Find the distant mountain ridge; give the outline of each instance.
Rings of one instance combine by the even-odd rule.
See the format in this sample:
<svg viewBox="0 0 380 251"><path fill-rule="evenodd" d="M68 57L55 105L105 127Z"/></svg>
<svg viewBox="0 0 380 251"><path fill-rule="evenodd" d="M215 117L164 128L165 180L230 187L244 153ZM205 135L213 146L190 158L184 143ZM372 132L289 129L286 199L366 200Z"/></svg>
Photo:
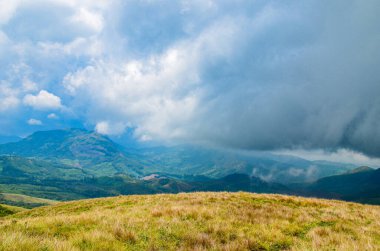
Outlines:
<svg viewBox="0 0 380 251"><path fill-rule="evenodd" d="M251 177L246 174L232 174L220 179L178 179L162 175L150 175L148 179L138 179L125 175L120 175L100 177L96 177L79 168L64 165L50 161L16 156L0 156L0 191L8 193L18 193L42 198L58 200L70 200L83 198L87 198L111 196L122 194L140 194L171 193L201 191L240 191L282 193L288 192L290 190L284 186L279 184L266 182L256 177Z"/></svg>
<svg viewBox="0 0 380 251"><path fill-rule="evenodd" d="M349 164L335 163L323 161L310 161L292 156L278 155L266 153L253 153L245 154L231 151L212 149L196 146L161 147L137 149L126 148L115 143L107 137L98 133L81 129L57 130L36 132L21 141L0 145L0 154L8 154L29 157L34 157L52 160L64 164L82 168L96 176L110 176L120 174L125 174L139 177L153 173L162 173L180 175L201 175L213 178L221 178L234 173L243 173L251 176L255 176L267 181L273 182L290 183L316 180L319 178L346 172L356 167Z"/></svg>
<svg viewBox="0 0 380 251"><path fill-rule="evenodd" d="M17 136L12 136L0 135L0 144L4 144L7 143L21 141L19 140L23 139Z"/></svg>
<svg viewBox="0 0 380 251"><path fill-rule="evenodd" d="M309 196L338 199L376 204L380 204L380 169L374 169L367 167L359 167L348 173L323 178L311 183L293 184L291 187L293 191L299 194Z"/></svg>
<svg viewBox="0 0 380 251"><path fill-rule="evenodd" d="M311 161L296 157L290 156L256 152L246 153L242 153L234 151L228 151L220 149L210 149L197 146L177 146L175 147L159 147L155 148L141 149L140 153L145 158L149 160L156 165L146 167L146 170L151 173L157 172L174 173L177 175L200 175L215 178L221 178L227 175L235 173L244 173L253 176L259 177L263 180L280 183L288 183L312 181L320 178L344 173L356 167L351 164L337 163L325 161Z"/></svg>

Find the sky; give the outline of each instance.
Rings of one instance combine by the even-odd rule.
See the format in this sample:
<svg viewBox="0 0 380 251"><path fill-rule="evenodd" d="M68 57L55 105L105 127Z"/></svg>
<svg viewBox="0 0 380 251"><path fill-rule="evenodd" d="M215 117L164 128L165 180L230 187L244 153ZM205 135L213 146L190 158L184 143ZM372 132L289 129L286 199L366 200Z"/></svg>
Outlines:
<svg viewBox="0 0 380 251"><path fill-rule="evenodd" d="M239 0L234 1L220 0L138 0L0 0L0 135L25 136L34 131L73 127L81 127L114 137L130 135L139 142L188 143L214 145L233 149L290 152L298 155L351 159L364 158L370 161L378 161L380 154L380 2L376 0L307 0L303 1Z"/></svg>

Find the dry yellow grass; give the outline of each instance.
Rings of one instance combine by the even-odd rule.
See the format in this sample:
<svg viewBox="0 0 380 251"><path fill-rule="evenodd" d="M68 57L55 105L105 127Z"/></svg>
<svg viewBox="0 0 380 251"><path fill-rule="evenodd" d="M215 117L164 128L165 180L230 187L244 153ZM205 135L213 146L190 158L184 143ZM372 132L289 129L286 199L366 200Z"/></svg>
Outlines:
<svg viewBox="0 0 380 251"><path fill-rule="evenodd" d="M33 209L0 219L0 250L380 250L380 207L335 201L312 199L278 195L263 195L247 193L188 193L190 194L133 196L128 196L68 202L50 206Z"/></svg>
<svg viewBox="0 0 380 251"><path fill-rule="evenodd" d="M27 210L24 208L13 206L8 205L0 204L0 217L2 217L13 214L20 212Z"/></svg>
<svg viewBox="0 0 380 251"><path fill-rule="evenodd" d="M40 198L28 196L27 195L8 193L0 193L0 195L3 200L15 203L28 204L33 204L50 205L58 203L58 201Z"/></svg>

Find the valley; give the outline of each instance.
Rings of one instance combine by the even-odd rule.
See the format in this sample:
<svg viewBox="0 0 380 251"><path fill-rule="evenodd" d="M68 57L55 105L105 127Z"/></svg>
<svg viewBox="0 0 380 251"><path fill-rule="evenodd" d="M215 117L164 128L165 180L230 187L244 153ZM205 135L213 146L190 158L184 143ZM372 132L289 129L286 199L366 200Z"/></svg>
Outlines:
<svg viewBox="0 0 380 251"><path fill-rule="evenodd" d="M365 203L378 204L379 179L378 170L363 168L355 169L355 165L321 161L310 161L290 156L254 152L250 154L218 149L209 149L191 146L137 148L129 148L115 143L109 138L96 133L80 129L68 129L37 132L19 141L0 145L0 194L17 194L55 201L62 201L122 195L168 193L207 191L243 191L259 193L275 193L347 200ZM23 200L8 200L10 205L31 207L45 204L37 202L23 202Z"/></svg>

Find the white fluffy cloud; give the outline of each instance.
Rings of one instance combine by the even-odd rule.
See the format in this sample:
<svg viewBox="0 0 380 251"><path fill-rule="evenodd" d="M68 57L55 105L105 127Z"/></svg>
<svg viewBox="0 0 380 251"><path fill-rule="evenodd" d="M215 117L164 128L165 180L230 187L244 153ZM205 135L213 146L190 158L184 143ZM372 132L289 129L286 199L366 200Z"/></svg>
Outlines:
<svg viewBox="0 0 380 251"><path fill-rule="evenodd" d="M55 95L44 90L42 90L36 95L28 94L24 97L23 102L25 105L30 106L35 109L38 110L56 110L62 108L61 100L60 97L56 96Z"/></svg>
<svg viewBox="0 0 380 251"><path fill-rule="evenodd" d="M29 125L38 126L43 124L42 121L41 121L37 119L32 118L27 121L27 122Z"/></svg>
<svg viewBox="0 0 380 251"><path fill-rule="evenodd" d="M187 60L194 60L181 50L173 49L163 55L151 58L146 61L134 61L119 65L101 62L70 75L66 76L64 84L74 97L84 95L88 103L97 103L96 110L88 109L89 120L98 120L99 116L105 119L111 119L115 123L137 127L136 132L138 137L150 135L157 137L165 137L170 138L179 136L183 133L180 128L175 129L171 122L183 124L193 116L198 103L200 89L192 88L198 84L197 74L191 74L192 69L187 64ZM97 129L101 130L103 133L108 132L114 134L102 123L97 125ZM82 102L78 102L72 106L78 105L83 111ZM183 89L186 85L189 89ZM92 92L89 96L87 92Z"/></svg>

